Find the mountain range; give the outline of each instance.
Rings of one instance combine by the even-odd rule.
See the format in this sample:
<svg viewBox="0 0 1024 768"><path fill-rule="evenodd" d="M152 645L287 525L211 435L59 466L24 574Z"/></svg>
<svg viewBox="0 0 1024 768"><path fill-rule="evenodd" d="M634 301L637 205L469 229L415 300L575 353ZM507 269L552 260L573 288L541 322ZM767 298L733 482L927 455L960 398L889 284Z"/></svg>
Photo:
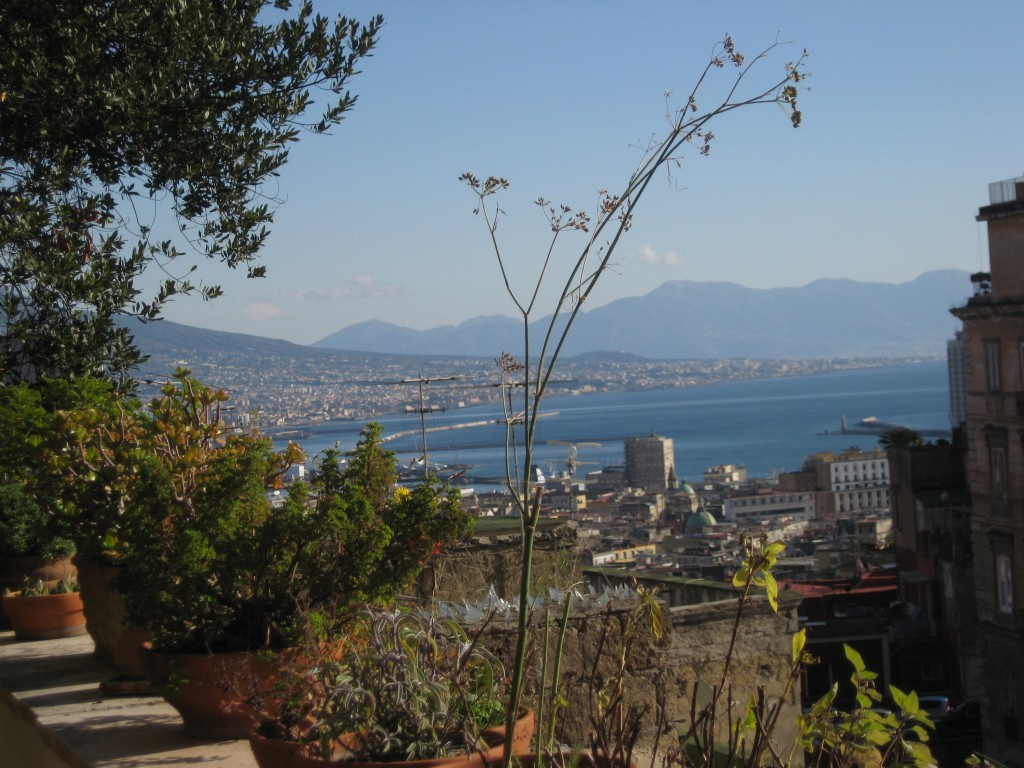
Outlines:
<svg viewBox="0 0 1024 768"><path fill-rule="evenodd" d="M958 325L948 309L963 304L970 290L969 273L959 270L936 270L900 284L870 283L844 279L822 279L797 288L752 289L730 282L671 281L643 296L619 299L580 314L563 352L569 356L614 350L650 359L798 358L843 357L900 357L941 354ZM317 348L395 354L493 356L504 350L516 354L522 350L521 323L510 317L491 315L420 331L377 320L353 324L315 342ZM530 334L539 334L550 318L534 321Z"/></svg>

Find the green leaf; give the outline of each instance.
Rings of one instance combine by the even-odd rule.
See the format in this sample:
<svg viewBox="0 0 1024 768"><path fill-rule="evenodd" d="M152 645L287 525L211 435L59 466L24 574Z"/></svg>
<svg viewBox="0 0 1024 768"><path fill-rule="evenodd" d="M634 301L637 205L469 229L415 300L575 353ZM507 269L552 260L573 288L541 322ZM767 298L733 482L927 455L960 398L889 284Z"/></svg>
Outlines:
<svg viewBox="0 0 1024 768"><path fill-rule="evenodd" d="M783 541L779 540L766 545L763 551L763 555L768 558L776 558L785 548L787 544Z"/></svg>
<svg viewBox="0 0 1024 768"><path fill-rule="evenodd" d="M859 652L849 645L844 643L844 650L846 658L853 665L856 672L861 674L865 669L865 664Z"/></svg>
<svg viewBox="0 0 1024 768"><path fill-rule="evenodd" d="M792 636L792 651L791 662L795 665L800 661L806 642L806 628L802 628Z"/></svg>
<svg viewBox="0 0 1024 768"><path fill-rule="evenodd" d="M750 572L748 568L744 567L733 575L732 580L733 587L744 588L750 579Z"/></svg>
<svg viewBox="0 0 1024 768"><path fill-rule="evenodd" d="M865 738L869 743L879 746L886 746L891 740L891 735L887 729L875 726L873 726L863 734Z"/></svg>
<svg viewBox="0 0 1024 768"><path fill-rule="evenodd" d="M767 571L763 573L764 579L764 584L766 591L766 595L773 611L778 612L778 585L776 579Z"/></svg>

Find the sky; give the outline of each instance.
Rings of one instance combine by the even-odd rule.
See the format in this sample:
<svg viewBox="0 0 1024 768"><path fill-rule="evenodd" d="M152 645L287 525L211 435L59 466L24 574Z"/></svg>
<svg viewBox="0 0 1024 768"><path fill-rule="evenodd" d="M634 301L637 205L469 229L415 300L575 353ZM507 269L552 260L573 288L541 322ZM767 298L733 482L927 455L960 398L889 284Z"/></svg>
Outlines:
<svg viewBox="0 0 1024 768"><path fill-rule="evenodd" d="M933 269L987 269L985 231L973 217L988 200L988 183L1024 175L1024 4L1017 0L820 2L607 2L331 2L321 0L317 11L364 20L379 12L386 17L377 48L350 83L358 103L330 136L303 134L271 193L281 201L262 258L268 277L252 281L213 262L202 263L199 275L227 291L220 299L178 298L164 316L189 325L311 343L355 323L374 319L423 330L484 315L514 315L484 223L473 211L476 199L457 178L465 171L509 179L498 235L515 289L527 292L538 273L551 231L534 202L538 197L593 211L599 189L621 189L641 157L640 147L667 127L666 112L687 95L718 42L728 33L748 59L778 40L785 43L747 76L764 85L782 76L784 64L808 50L799 130L773 105L736 110L711 126L716 137L708 157L690 151L672 176L660 175L643 200L590 306L650 292L668 280L728 281L754 288L797 287L827 277L900 284ZM562 237L549 276L555 277L576 258L581 238ZM543 293L536 315L548 314Z"/></svg>

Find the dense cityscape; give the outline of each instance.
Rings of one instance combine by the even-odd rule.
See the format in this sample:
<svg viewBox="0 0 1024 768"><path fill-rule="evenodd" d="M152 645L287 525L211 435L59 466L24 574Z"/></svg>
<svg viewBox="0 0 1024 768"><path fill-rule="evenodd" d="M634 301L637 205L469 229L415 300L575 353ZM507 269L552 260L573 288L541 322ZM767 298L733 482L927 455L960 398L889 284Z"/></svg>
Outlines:
<svg viewBox="0 0 1024 768"><path fill-rule="evenodd" d="M178 366L190 369L199 380L227 391L236 414L253 414L264 427L299 426L334 420L365 421L419 407L417 384L421 380L442 379L428 388L429 403L439 409L499 402L498 373L494 359L346 353L310 349L300 356L283 354L272 349L229 350L207 344L199 348L190 344L186 336L176 351L155 350L141 368L141 395L155 391L154 384L166 381ZM784 360L739 359L721 360L646 360L631 356L606 355L562 360L550 389L552 395L679 388L750 379L804 375L893 364L893 359L875 358ZM901 363L925 358L901 358Z"/></svg>

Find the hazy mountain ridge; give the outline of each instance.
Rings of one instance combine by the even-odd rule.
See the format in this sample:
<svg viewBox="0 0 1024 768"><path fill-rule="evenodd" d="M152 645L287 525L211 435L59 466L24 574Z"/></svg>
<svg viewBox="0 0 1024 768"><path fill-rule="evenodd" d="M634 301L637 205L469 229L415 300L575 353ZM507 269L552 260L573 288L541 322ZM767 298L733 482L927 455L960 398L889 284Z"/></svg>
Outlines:
<svg viewBox="0 0 1024 768"><path fill-rule="evenodd" d="M564 351L568 355L617 350L650 359L863 357L941 354L957 326L948 309L963 303L970 291L969 272L958 270L936 270L901 284L870 283L844 279L820 279L799 288L752 289L730 282L670 281L644 296L618 299L581 315ZM514 318L490 315L421 332L376 320L351 325L316 342L313 347L397 354L494 355L503 350L515 352L521 348L521 324ZM534 323L534 329L548 321L546 317Z"/></svg>

